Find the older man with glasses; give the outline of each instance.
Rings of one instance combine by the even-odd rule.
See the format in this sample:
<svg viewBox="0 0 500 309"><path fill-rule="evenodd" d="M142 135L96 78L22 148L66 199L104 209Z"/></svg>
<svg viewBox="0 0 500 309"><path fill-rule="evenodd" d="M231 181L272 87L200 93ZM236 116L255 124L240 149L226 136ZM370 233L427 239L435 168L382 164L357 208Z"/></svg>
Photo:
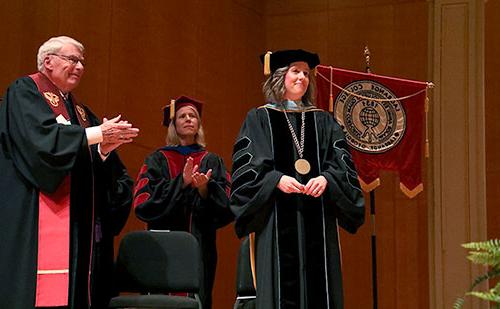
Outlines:
<svg viewBox="0 0 500 309"><path fill-rule="evenodd" d="M132 142L139 130L118 116L109 120L105 118L102 124L87 107L79 103L71 92L77 87L84 73L84 46L70 37L61 36L49 39L39 48L37 60L38 72L14 81L8 89L0 106L0 245L0 308L62 307L67 308L104 308L111 293L110 273L104 272L112 269L113 247L113 236L119 233L127 219L132 199L131 187L133 182L114 150L124 144Z"/></svg>

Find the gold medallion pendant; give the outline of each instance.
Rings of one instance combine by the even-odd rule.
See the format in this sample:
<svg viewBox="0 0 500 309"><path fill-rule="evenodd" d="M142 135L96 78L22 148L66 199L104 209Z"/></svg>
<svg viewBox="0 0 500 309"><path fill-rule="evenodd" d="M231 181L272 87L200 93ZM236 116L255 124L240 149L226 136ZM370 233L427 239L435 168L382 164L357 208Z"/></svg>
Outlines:
<svg viewBox="0 0 500 309"><path fill-rule="evenodd" d="M303 159L303 155L305 146L305 113L304 109L301 113L301 122L300 139L300 143L294 129L288 117L287 112L285 109L284 114L286 120L296 149L299 157L299 159L295 161L294 167L297 172L302 175L305 175L309 173L311 169L310 163L305 159Z"/></svg>
<svg viewBox="0 0 500 309"><path fill-rule="evenodd" d="M299 174L305 175L309 173L311 169L310 163L307 160L303 159L299 159L297 160L296 160L294 165L296 170Z"/></svg>

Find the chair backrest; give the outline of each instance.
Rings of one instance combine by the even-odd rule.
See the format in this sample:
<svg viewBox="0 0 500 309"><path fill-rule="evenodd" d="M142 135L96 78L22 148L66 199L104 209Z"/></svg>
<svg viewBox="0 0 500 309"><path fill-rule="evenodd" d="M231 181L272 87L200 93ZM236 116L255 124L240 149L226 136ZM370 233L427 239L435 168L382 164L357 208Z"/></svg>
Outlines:
<svg viewBox="0 0 500 309"><path fill-rule="evenodd" d="M188 232L176 231L133 231L125 235L120 244L116 266L117 285L120 291L147 293L186 292L198 293L201 279L201 257L199 245L195 237Z"/></svg>
<svg viewBox="0 0 500 309"><path fill-rule="evenodd" d="M237 272L236 289L238 297L245 296L255 296L256 292L253 284L253 280L250 261L250 242L247 236L242 242L240 248L237 265Z"/></svg>

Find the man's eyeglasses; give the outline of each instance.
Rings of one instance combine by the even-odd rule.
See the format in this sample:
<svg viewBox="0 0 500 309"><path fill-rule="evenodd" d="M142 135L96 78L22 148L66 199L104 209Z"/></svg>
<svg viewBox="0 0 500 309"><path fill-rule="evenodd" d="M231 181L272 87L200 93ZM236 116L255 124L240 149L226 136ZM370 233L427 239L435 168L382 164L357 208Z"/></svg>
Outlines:
<svg viewBox="0 0 500 309"><path fill-rule="evenodd" d="M52 53L54 54L50 54L58 57L68 62L73 65L77 65L79 61L82 65L83 66L85 66L85 60L76 56L71 56L73 55L68 56L59 54Z"/></svg>

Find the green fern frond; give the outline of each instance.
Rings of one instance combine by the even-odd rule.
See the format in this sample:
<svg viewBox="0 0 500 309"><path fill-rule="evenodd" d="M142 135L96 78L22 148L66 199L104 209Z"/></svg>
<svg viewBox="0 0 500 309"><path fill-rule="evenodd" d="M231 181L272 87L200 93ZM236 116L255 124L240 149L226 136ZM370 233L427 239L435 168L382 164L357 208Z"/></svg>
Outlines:
<svg viewBox="0 0 500 309"><path fill-rule="evenodd" d="M467 258L474 263L477 264L492 266L493 268L500 267L500 239L494 239L490 240L481 242L473 242L461 245L465 248L471 249Z"/></svg>
<svg viewBox="0 0 500 309"><path fill-rule="evenodd" d="M500 239L493 239L489 240L480 242L472 242L464 244L461 246L467 249L480 250L484 250L488 251L500 248Z"/></svg>
<svg viewBox="0 0 500 309"><path fill-rule="evenodd" d="M462 297L458 297L460 298L457 298L453 306L453 309L460 309L462 308L465 301L466 300Z"/></svg>
<svg viewBox="0 0 500 309"><path fill-rule="evenodd" d="M470 291L471 291L478 285L487 280L500 276L500 269L498 268L494 268L490 270L487 273L477 277L472 284L469 290Z"/></svg>
<svg viewBox="0 0 500 309"><path fill-rule="evenodd" d="M457 298L453 306L453 309L461 309L465 302L465 296L474 296L484 300L496 303L494 309L500 309L500 282L492 289L488 291L473 291L474 288L483 282L500 276L500 238L481 242L473 242L461 245L465 248L471 250L466 258L474 263L484 265L490 266L490 269L487 273L477 277L472 284L468 292L463 297Z"/></svg>
<svg viewBox="0 0 500 309"><path fill-rule="evenodd" d="M500 250L496 250L496 252L492 252L476 251L470 252L467 258L471 261L476 264L480 264L492 266L496 266L500 264Z"/></svg>
<svg viewBox="0 0 500 309"><path fill-rule="evenodd" d="M487 292L482 292L478 291L468 292L467 295L470 295L475 296L484 300L490 301L493 302L500 303L500 296L491 290Z"/></svg>

